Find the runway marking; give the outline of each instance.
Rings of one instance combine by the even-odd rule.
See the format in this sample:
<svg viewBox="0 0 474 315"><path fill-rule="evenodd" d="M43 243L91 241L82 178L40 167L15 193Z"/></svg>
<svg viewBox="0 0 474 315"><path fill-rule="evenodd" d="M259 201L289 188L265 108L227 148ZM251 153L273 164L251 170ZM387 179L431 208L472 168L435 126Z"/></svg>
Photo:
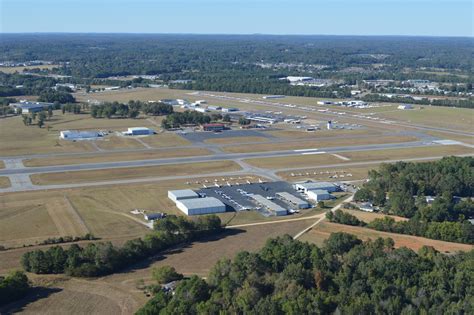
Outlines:
<svg viewBox="0 0 474 315"><path fill-rule="evenodd" d="M317 152L305 152L300 154L303 155L313 155L322 154L326 154L326 152L324 151L319 151Z"/></svg>
<svg viewBox="0 0 474 315"><path fill-rule="evenodd" d="M316 148L312 148L314 149L304 149L292 150L295 152L304 152L311 151L315 151L319 150Z"/></svg>
<svg viewBox="0 0 474 315"><path fill-rule="evenodd" d="M349 161L350 161L350 159L344 156L337 154L331 154L334 156L342 160Z"/></svg>
<svg viewBox="0 0 474 315"><path fill-rule="evenodd" d="M443 145L462 145L463 143L458 141L446 139L444 140L436 140L432 141L432 142Z"/></svg>

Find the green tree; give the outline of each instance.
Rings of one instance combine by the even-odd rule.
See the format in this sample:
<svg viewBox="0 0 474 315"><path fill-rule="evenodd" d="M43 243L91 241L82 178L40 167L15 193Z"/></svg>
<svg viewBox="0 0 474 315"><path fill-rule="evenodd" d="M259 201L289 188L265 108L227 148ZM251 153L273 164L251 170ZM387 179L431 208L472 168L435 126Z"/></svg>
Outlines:
<svg viewBox="0 0 474 315"><path fill-rule="evenodd" d="M155 281L160 284L163 284L182 279L183 275L176 272L175 268L170 266L160 266L162 267L153 268L152 272L152 276Z"/></svg>

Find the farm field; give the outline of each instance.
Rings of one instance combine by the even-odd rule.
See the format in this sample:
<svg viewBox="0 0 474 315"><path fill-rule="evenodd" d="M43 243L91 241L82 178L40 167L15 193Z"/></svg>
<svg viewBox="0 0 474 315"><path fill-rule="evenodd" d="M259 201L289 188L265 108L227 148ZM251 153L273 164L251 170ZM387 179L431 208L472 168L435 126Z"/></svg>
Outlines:
<svg viewBox="0 0 474 315"><path fill-rule="evenodd" d="M328 238L331 233L342 232L353 234L362 240L375 239L379 237L386 238L392 238L395 243L395 247L407 247L416 251L425 246L431 246L440 252L453 253L460 251L468 251L474 248L472 245L447 242L429 239L421 237L393 233L383 232L361 227L351 226L327 222L323 222L305 234L299 239L302 241L306 241L320 245Z"/></svg>
<svg viewBox="0 0 474 315"><path fill-rule="evenodd" d="M183 149L177 148L170 150L161 150L153 151L149 150L145 151L119 152L77 156L63 157L60 156L47 158L39 158L24 160L23 164L28 167L50 166L55 165L64 165L79 164L94 163L120 161L139 160L144 160L175 157L198 156L206 155L210 153L208 150L199 148Z"/></svg>
<svg viewBox="0 0 474 315"><path fill-rule="evenodd" d="M421 158L433 156L457 155L470 154L474 154L474 149L456 145L448 146L436 146L412 148L400 149L378 150L368 151L360 151L337 153L350 160L335 159L334 155L328 154L306 155L266 158L258 158L244 160L250 164L261 168L274 169L279 169L301 167L301 168L310 167L317 167L318 165L327 164L356 162L403 159L412 158Z"/></svg>
<svg viewBox="0 0 474 315"><path fill-rule="evenodd" d="M174 176L193 175L197 173L201 174L212 173L216 173L226 171L235 171L240 170L240 166L231 161L218 161L214 162L207 162L179 164L165 165L145 167L121 168L85 171L63 172L34 174L31 177L32 182L37 185L42 185L79 183L99 181L127 179L134 178Z"/></svg>
<svg viewBox="0 0 474 315"><path fill-rule="evenodd" d="M348 137L344 138L337 138L330 140L309 140L298 142L274 143L263 143L258 145L258 148L246 145L241 145L231 146L224 148L224 151L234 153L243 153L259 151L267 151L290 150L313 148L342 146L379 144L388 143L397 143L408 142L418 140L414 137L408 136L381 136L354 138Z"/></svg>
<svg viewBox="0 0 474 315"><path fill-rule="evenodd" d="M10 179L6 176L0 176L0 188L7 188L11 186L11 184Z"/></svg>

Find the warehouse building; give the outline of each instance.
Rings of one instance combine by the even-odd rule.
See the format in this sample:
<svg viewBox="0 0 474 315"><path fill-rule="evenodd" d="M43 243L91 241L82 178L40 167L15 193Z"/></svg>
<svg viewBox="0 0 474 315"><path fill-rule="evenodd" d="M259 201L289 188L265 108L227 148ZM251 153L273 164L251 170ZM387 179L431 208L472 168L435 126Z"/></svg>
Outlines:
<svg viewBox="0 0 474 315"><path fill-rule="evenodd" d="M214 197L206 197L204 198L183 199L176 201L176 205L181 211L187 215L199 215L217 213L221 213L226 211L226 206L221 201Z"/></svg>
<svg viewBox="0 0 474 315"><path fill-rule="evenodd" d="M306 182L304 183L298 183L294 185L294 188L299 191L301 191L305 193L308 193L308 191L315 190L324 190L328 192L335 192L339 190L338 186L332 183L328 182Z"/></svg>
<svg viewBox="0 0 474 315"><path fill-rule="evenodd" d="M287 215L287 210L273 202L264 197L260 195L251 195L250 197L258 204L263 207L270 211L273 215L278 216L282 216Z"/></svg>
<svg viewBox="0 0 474 315"><path fill-rule="evenodd" d="M202 129L205 131L210 131L219 132L225 130L225 125L223 124L212 123L210 124L206 124L202 125Z"/></svg>
<svg viewBox="0 0 474 315"><path fill-rule="evenodd" d="M53 108L54 104L52 103L41 102L37 102L21 101L23 102L9 104L10 107L14 108L15 112L18 114L26 114L31 113L40 112L49 108Z"/></svg>
<svg viewBox="0 0 474 315"><path fill-rule="evenodd" d="M155 133L152 129L144 127L131 127L133 128L128 128L128 131L122 133L125 135L128 136L147 135L151 135Z"/></svg>
<svg viewBox="0 0 474 315"><path fill-rule="evenodd" d="M306 209L310 207L310 204L306 201L299 198L287 192L279 192L275 195L286 203L297 208L298 209Z"/></svg>
<svg viewBox="0 0 474 315"><path fill-rule="evenodd" d="M95 131L86 131L70 130L60 131L60 139L67 140L92 140L96 139L102 135L99 132Z"/></svg>
<svg viewBox="0 0 474 315"><path fill-rule="evenodd" d="M182 200L188 199L199 198L199 196L197 193L190 189L185 189L181 190L174 190L168 191L168 198L172 200L172 201L176 203L177 201Z"/></svg>
<svg viewBox="0 0 474 315"><path fill-rule="evenodd" d="M333 197L328 191L324 190L311 190L306 193L306 194L308 198L317 202L325 200L329 200L333 198Z"/></svg>

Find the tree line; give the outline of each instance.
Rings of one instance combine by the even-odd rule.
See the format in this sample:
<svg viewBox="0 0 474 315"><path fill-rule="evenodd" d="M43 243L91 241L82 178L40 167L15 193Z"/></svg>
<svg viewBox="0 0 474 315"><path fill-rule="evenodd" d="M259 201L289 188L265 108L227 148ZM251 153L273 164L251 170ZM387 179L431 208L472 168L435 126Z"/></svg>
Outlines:
<svg viewBox="0 0 474 315"><path fill-rule="evenodd" d="M379 102L402 103L409 103L423 105L443 106L450 107L470 108L474 108L474 98L472 97L465 99L431 99L425 98L418 100L413 98L399 97L388 97L383 95L377 94L367 94L361 99L367 102Z"/></svg>
<svg viewBox="0 0 474 315"><path fill-rule="evenodd" d="M116 102L107 102L101 105L92 105L90 109L91 116L94 118L135 118L139 116L140 112L149 115L157 116L158 115L168 115L173 113L173 106L159 102L145 102L130 100L127 104Z"/></svg>
<svg viewBox="0 0 474 315"><path fill-rule="evenodd" d="M140 315L162 314L349 314L466 314L472 311L471 293L474 288L474 274L472 266L474 251L447 256L429 247L423 247L417 253L407 248L395 249L393 239L379 239L363 242L352 235L344 233L332 233L322 247L294 240L288 235L269 240L259 252L240 252L232 259L222 259L214 265L205 280L195 276L180 281L173 293L160 290L136 313Z"/></svg>
<svg viewBox="0 0 474 315"><path fill-rule="evenodd" d="M122 247L118 247L109 242L90 243L83 247L75 244L66 249L60 246L53 246L45 250L36 250L25 253L21 259L21 264L26 271L38 274L59 274L64 273L71 276L82 277L93 277L111 274L171 247L184 242L189 242L204 236L221 232L221 222L218 216L213 215L200 217L192 221L185 218L171 215L163 219L155 221L154 232L146 235L143 239L139 238L127 241Z"/></svg>
<svg viewBox="0 0 474 315"><path fill-rule="evenodd" d="M212 118L208 115L199 112L193 111L186 111L184 112L175 112L169 115L164 119L163 119L161 124L164 129L177 128L183 125L187 125L191 124L194 125L210 123Z"/></svg>

